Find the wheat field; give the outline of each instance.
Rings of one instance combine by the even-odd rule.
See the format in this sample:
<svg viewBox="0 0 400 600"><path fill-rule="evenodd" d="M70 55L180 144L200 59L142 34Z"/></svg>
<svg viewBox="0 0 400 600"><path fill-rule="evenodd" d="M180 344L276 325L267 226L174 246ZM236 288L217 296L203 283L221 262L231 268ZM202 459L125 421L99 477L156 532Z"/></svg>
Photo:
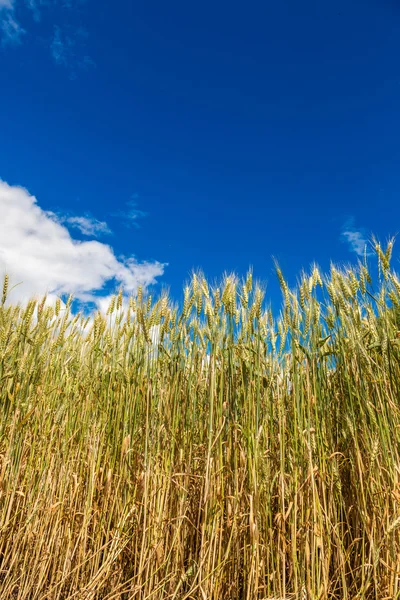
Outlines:
<svg viewBox="0 0 400 600"><path fill-rule="evenodd" d="M253 600L400 599L400 280L390 265L393 241L383 248L376 241L374 257L351 267L333 267L325 277L316 266L300 276L296 289L289 288L278 266L276 270L282 290L282 312L273 316L261 287L250 274L243 281L229 274L213 287L197 273L185 288L183 305L178 308L164 292L154 300L139 288L136 297L113 296L107 314L76 314L72 300L49 305L45 298L14 306L6 277L0 309L0 598L20 600Z"/></svg>

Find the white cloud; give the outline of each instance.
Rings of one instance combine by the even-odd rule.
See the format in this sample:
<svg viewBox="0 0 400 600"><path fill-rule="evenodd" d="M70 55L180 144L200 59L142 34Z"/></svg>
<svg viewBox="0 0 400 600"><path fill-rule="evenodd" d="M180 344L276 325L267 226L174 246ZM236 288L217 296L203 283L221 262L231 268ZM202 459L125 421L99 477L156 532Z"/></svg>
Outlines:
<svg viewBox="0 0 400 600"><path fill-rule="evenodd" d="M98 302L110 292L103 289L107 282L123 287L127 293L134 292L140 284L146 286L155 283L158 277L163 274L165 265L158 262L138 262L135 257L117 258L111 246L94 240L80 241L73 238L66 227L54 219L54 214L42 210L36 200L28 191L20 187L10 185L0 180L0 277L7 272L10 277L10 285L23 282L11 292L13 301L24 300L34 295L42 295L47 292L53 294L73 294L75 298L85 302Z"/></svg>
<svg viewBox="0 0 400 600"><path fill-rule="evenodd" d="M97 220L89 215L84 216L78 216L60 217L56 216L56 219L61 223L65 223L71 227L80 231L83 235L91 237L97 237L101 235L106 235L112 233L106 222Z"/></svg>
<svg viewBox="0 0 400 600"><path fill-rule="evenodd" d="M356 229L353 224L354 220L353 219L349 219L342 229L342 239L347 242L349 246L351 251L355 252L358 256L363 257L366 253L368 257L372 253L367 249L368 245L368 241L362 229Z"/></svg>

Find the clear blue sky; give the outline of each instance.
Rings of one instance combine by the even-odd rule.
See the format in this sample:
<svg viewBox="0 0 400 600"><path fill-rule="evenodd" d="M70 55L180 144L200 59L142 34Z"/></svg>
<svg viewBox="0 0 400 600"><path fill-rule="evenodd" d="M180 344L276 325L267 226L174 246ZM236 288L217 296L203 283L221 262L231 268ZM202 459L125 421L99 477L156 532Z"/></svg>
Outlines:
<svg viewBox="0 0 400 600"><path fill-rule="evenodd" d="M3 39L0 48L0 178L11 185L22 185L35 195L42 209L69 215L89 215L107 224L114 234L98 238L111 246L116 255L134 255L140 260L169 263L158 280L178 296L182 284L193 268L201 267L210 279L232 270L242 274L253 264L255 275L275 287L271 257L275 255L293 284L297 273L315 260L326 270L330 261L345 262L356 260L353 243L374 233L383 240L398 231L400 218L400 4L395 0L278 1L228 2L137 2L0 0ZM136 203L136 226L126 227L131 200ZM80 239L82 234L75 228L74 237Z"/></svg>

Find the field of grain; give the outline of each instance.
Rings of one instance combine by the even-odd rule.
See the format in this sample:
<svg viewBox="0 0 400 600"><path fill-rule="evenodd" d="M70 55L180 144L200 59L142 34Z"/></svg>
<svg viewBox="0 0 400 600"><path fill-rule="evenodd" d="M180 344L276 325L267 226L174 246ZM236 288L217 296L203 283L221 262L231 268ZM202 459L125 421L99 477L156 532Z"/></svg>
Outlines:
<svg viewBox="0 0 400 600"><path fill-rule="evenodd" d="M227 275L219 286L211 287L199 273L184 290L184 301L179 310L165 294L154 300L139 289L136 298L113 297L107 315L76 315L71 301L48 306L44 299L16 307L5 279L0 319L0 598L20 600L150 600L400 599L400 281L390 266L392 242L383 249L377 242L374 257L367 259L379 267L373 281L364 260L352 268L333 268L326 277L316 267L300 277L297 289L290 289L277 266L283 300L281 313L273 315L251 274L243 281Z"/></svg>

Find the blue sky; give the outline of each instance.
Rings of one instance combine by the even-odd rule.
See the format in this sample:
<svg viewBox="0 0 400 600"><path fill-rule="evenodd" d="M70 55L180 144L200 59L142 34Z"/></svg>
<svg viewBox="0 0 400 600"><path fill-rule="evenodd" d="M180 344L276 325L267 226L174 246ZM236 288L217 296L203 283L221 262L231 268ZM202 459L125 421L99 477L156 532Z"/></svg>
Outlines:
<svg viewBox="0 0 400 600"><path fill-rule="evenodd" d="M139 280L169 287L176 298L192 269L200 267L211 280L231 270L243 275L250 264L275 295L272 255L276 257L291 282L315 260L326 270L331 260L341 263L357 260L357 251L372 232L383 241L398 231L400 216L400 6L396 0L276 1L231 2L108 2L96 0L0 0L0 179L8 184L0 188L0 220L4 229L0 243L0 268L11 270L34 290L33 272L42 273L47 287L76 293L83 299L114 282L132 289ZM53 258L58 235L62 238L67 258ZM36 204L17 189L17 184L36 197Z"/></svg>

